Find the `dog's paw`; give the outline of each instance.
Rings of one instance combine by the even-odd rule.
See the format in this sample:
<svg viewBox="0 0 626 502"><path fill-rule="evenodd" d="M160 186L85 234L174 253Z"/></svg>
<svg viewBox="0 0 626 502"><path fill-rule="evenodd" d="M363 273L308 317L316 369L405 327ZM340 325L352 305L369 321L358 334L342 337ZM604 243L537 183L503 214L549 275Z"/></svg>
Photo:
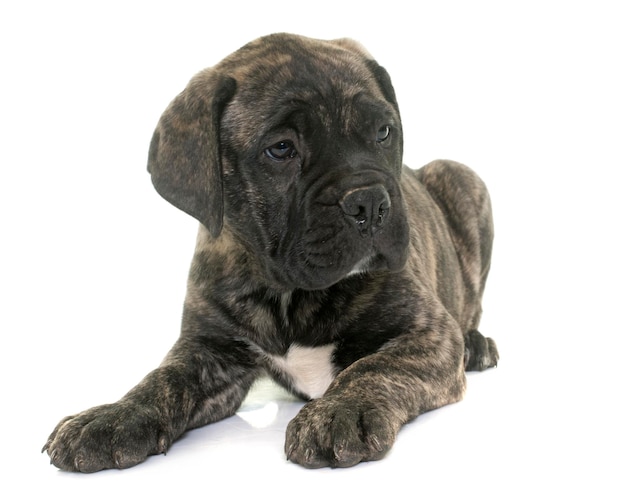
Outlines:
<svg viewBox="0 0 626 502"><path fill-rule="evenodd" d="M356 400L337 398L323 398L308 402L287 427L285 449L287 459L308 468L333 467L349 467L364 461L378 460L384 457L393 445L399 427L395 427L383 411Z"/></svg>
<svg viewBox="0 0 626 502"><path fill-rule="evenodd" d="M130 403L114 403L89 409L77 415L66 417L57 426L42 449L48 453L52 464L61 469L68 471L76 471L88 473L110 468L122 469L133 466L143 461L151 454L164 453L170 445L169 437L161 430L156 412L150 408Z"/></svg>
<svg viewBox="0 0 626 502"><path fill-rule="evenodd" d="M481 371L485 369L497 366L499 355L495 342L490 338L485 337L477 330L472 330L465 335L465 369L468 371Z"/></svg>

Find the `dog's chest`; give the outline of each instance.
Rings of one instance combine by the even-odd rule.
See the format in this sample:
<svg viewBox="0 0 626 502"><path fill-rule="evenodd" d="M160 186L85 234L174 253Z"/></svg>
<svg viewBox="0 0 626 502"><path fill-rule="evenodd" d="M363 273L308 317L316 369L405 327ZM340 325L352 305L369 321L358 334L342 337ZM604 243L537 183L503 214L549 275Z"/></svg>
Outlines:
<svg viewBox="0 0 626 502"><path fill-rule="evenodd" d="M315 347L307 347L293 344L283 356L269 356L272 366L288 379L297 391L313 399L321 397L329 386L336 375L336 368L332 362L332 358L335 348L334 343Z"/></svg>

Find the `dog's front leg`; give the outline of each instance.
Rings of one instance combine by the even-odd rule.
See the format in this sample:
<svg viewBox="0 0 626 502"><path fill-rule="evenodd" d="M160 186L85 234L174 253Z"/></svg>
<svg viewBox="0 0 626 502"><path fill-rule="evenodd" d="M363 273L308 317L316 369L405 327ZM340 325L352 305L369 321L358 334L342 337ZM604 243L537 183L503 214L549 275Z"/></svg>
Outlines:
<svg viewBox="0 0 626 502"><path fill-rule="evenodd" d="M429 328L400 336L388 343L379 351L355 362L338 375L322 398L308 402L288 426L285 447L287 458L306 467L348 467L363 461L380 459L390 450L401 426L420 414L461 399L465 388L465 375L463 369L463 342L460 328L450 316L444 315Z"/></svg>
<svg viewBox="0 0 626 502"><path fill-rule="evenodd" d="M164 452L186 430L225 418L235 412L258 373L254 357L245 344L220 333L215 326L200 326L203 321L187 308L184 316L183 333L160 367L150 373L124 397L115 403L95 407L63 419L51 434L44 448L55 466L70 471L92 472L109 468L127 468L143 461L147 456Z"/></svg>

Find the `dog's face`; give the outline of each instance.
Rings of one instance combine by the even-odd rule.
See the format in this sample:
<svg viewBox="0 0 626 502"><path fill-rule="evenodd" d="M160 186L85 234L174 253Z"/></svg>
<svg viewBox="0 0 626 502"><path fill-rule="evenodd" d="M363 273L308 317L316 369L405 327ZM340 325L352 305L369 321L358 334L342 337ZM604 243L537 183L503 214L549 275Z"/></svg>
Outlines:
<svg viewBox="0 0 626 502"><path fill-rule="evenodd" d="M156 188L168 200L200 220L217 239L224 225L258 260L258 268L269 285L282 289L318 289L328 287L350 274L380 268L401 269L405 264L408 245L408 228L400 184L402 165L402 130L394 92L386 72L356 43L345 40L326 42L287 35L273 35L248 44L216 66L197 75L163 115L152 142L149 165Z"/></svg>

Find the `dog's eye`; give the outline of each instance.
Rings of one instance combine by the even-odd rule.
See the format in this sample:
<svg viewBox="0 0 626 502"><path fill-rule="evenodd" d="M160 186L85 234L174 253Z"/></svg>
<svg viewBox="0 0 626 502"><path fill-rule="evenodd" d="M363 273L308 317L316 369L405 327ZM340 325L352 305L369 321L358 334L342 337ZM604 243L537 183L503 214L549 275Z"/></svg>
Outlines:
<svg viewBox="0 0 626 502"><path fill-rule="evenodd" d="M385 141L390 137L391 133L391 128L389 125L385 125L380 128L377 132L376 137L376 142L381 143Z"/></svg>
<svg viewBox="0 0 626 502"><path fill-rule="evenodd" d="M277 161L282 161L293 158L297 155L297 151L291 141L285 140L286 141L281 141L265 149L264 154L270 158Z"/></svg>

